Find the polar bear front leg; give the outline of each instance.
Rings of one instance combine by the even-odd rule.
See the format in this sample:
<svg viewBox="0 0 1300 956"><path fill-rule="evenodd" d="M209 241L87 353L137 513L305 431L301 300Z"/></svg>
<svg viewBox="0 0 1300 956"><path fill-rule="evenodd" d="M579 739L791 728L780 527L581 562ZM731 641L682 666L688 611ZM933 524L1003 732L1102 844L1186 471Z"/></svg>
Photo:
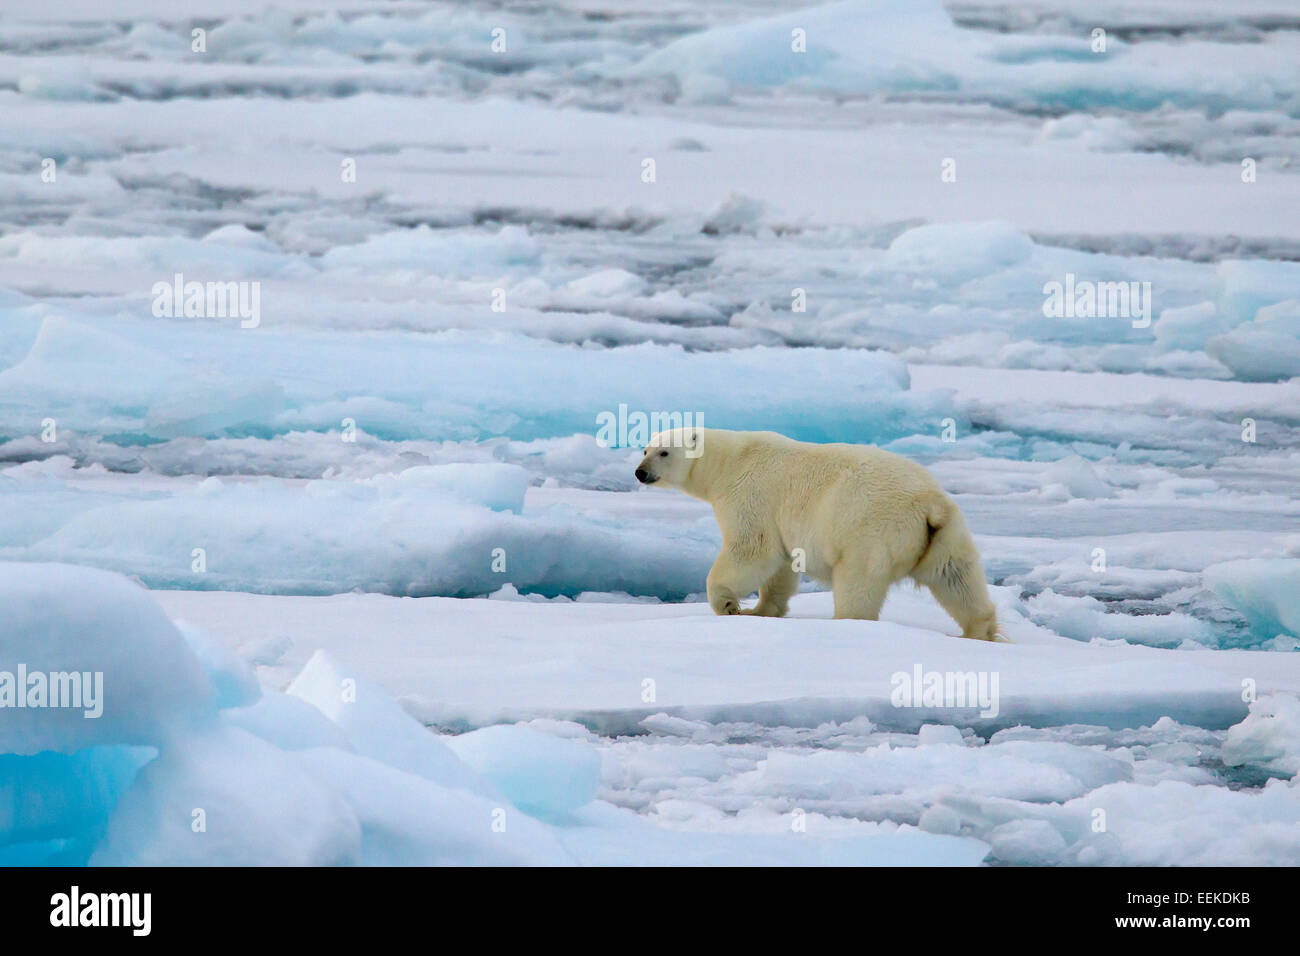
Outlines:
<svg viewBox="0 0 1300 956"><path fill-rule="evenodd" d="M709 573L706 586L710 606L717 615L731 615L741 613L739 600L749 594L765 580L770 569L748 559L737 550L725 545Z"/></svg>
<svg viewBox="0 0 1300 956"><path fill-rule="evenodd" d="M748 615L782 617L787 613L790 598L797 592L801 575L794 571L788 563L783 563L778 569L759 589L759 601L755 607L741 612Z"/></svg>

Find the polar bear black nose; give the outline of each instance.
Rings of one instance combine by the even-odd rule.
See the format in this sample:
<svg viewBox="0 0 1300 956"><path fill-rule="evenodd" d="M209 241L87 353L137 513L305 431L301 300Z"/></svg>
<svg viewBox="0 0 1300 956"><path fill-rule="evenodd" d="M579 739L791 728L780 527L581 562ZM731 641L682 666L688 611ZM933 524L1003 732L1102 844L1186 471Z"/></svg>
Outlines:
<svg viewBox="0 0 1300 956"><path fill-rule="evenodd" d="M644 468L638 467L635 472L635 476L639 482L644 483L647 481L648 474Z"/></svg>

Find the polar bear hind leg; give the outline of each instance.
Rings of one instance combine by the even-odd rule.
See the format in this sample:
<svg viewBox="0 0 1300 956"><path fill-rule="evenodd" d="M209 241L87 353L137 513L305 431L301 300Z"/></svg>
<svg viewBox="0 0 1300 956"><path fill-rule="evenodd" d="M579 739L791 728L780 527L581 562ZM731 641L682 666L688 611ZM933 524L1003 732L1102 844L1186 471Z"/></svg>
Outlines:
<svg viewBox="0 0 1300 956"><path fill-rule="evenodd" d="M918 583L926 586L940 604L961 627L965 638L989 641L1006 640L999 634L995 608L988 594L987 584L977 549L963 518L955 508L943 503L931 509L929 524L931 539L925 552L910 576Z"/></svg>
<svg viewBox="0 0 1300 956"><path fill-rule="evenodd" d="M932 576L922 581L929 589L938 602L962 627L964 638L990 641L999 640L996 610L987 596L982 570L978 565L960 564L948 560Z"/></svg>

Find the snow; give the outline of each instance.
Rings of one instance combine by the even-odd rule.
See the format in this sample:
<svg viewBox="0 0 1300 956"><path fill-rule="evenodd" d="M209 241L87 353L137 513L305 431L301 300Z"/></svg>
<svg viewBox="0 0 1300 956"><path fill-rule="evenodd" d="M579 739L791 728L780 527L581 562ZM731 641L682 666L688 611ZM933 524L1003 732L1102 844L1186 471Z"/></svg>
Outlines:
<svg viewBox="0 0 1300 956"><path fill-rule="evenodd" d="M1001 862L1034 866L1049 865L1060 862L1067 848L1064 840L1054 827L1042 820L1017 820L995 827L990 835L992 856Z"/></svg>
<svg viewBox="0 0 1300 956"><path fill-rule="evenodd" d="M816 832L818 818L808 814L808 830L794 831L788 818L771 815L760 820L766 832L707 832L674 830L648 823L631 812L595 805L582 818L587 825L565 832L565 845L579 864L598 866L624 865L629 860L641 866L974 866L987 854L987 845L973 838L926 834L913 828L863 827L864 832L850 835L821 835Z"/></svg>
<svg viewBox="0 0 1300 956"><path fill-rule="evenodd" d="M550 514L524 510L519 466L491 463L412 467L394 476L342 481L322 479L294 485L268 478L228 481L211 477L200 483L179 482L138 495L102 495L45 481L14 489L14 500L28 500L39 510L15 515L9 523L11 547L21 556L69 560L136 574L151 587L200 587L286 593L326 593L353 588L409 594L486 594L507 583L542 593L576 595L583 591L631 591L681 597L698 590L710 558L705 536L683 557L681 549L648 533L629 549L627 524L614 515ZM195 570L194 550L203 551L203 564ZM643 518L634 524L649 531L652 521Z"/></svg>
<svg viewBox="0 0 1300 956"><path fill-rule="evenodd" d="M176 625L212 686L216 709L222 709L254 706L261 698L260 686L251 666L231 648L210 638L205 632L179 621Z"/></svg>
<svg viewBox="0 0 1300 956"><path fill-rule="evenodd" d="M319 749L306 752L300 760L303 770L344 798L361 827L360 856L348 862L377 866L566 865L573 862L550 828L514 810L503 800L489 800L463 790L442 787L428 780L367 758L336 749Z"/></svg>
<svg viewBox="0 0 1300 956"><path fill-rule="evenodd" d="M468 240L436 234L425 225L415 229L381 234L355 246L337 246L321 257L321 265L326 269L367 273L377 270L414 270L473 277L502 275L512 267L534 265L540 256L540 246L522 227L508 226L493 234L476 236Z"/></svg>
<svg viewBox="0 0 1300 956"><path fill-rule="evenodd" d="M44 750L67 754L102 745L157 745L186 724L210 714L215 708L213 689L180 632L145 590L117 575L67 565L4 562L0 567L0 662L0 697L5 703L5 719L0 724L0 754L36 755ZM81 678L58 695L65 705L53 708L56 680L36 681L37 675L70 674ZM28 675L26 686L20 686L17 677L21 666ZM48 684L47 692L35 697L36 688ZM18 697L26 699L28 706L18 706Z"/></svg>
<svg viewBox="0 0 1300 956"><path fill-rule="evenodd" d="M1265 328L1258 328L1240 326L1223 335L1212 338L1206 344L1206 352L1232 370L1238 378L1249 381L1272 381L1288 379L1300 376L1300 347L1294 333L1288 334Z"/></svg>
<svg viewBox="0 0 1300 956"><path fill-rule="evenodd" d="M890 244L885 259L890 266L903 273L919 273L951 282L959 282L1018 266L1032 255L1034 247L1029 238L1009 223L992 222L988 223L963 223L923 226L908 230Z"/></svg>
<svg viewBox="0 0 1300 956"><path fill-rule="evenodd" d="M379 688L338 665L325 653L317 651L287 689L286 693L309 703L342 728L353 750L359 754L427 779L444 787L486 794L491 793L452 750L435 737L424 732Z"/></svg>
<svg viewBox="0 0 1300 956"><path fill-rule="evenodd" d="M356 429L384 438L483 439L503 434L523 441L596 431L600 411L617 416L621 405L644 416L660 409L663 392L672 391L679 415L689 413L720 426L755 428L763 422L813 440L888 441L951 413L942 395L909 395L906 366L893 356L868 352L806 350L793 356L784 350L757 348L726 355L648 344L605 350L583 349L516 335L448 332L400 342L382 333L326 334L299 329L239 329L220 324L112 322L113 331L51 315L43 320L26 356L0 373L0 435L26 434L27 423L53 417L63 429L109 436L133 445L180 437L265 437L295 430L340 431L350 419ZM787 386L779 396L763 386L779 370ZM107 373L108 368L135 368L138 374L127 377ZM526 373L532 386L525 391L514 387ZM619 434L636 434L634 421Z"/></svg>
<svg viewBox="0 0 1300 956"><path fill-rule="evenodd" d="M6 722L0 777L12 799L0 823L0 858L9 863L88 862L93 865L563 865L578 862L654 862L666 849L657 831L595 803L603 760L587 739L555 725L489 727L446 741L411 718L383 689L317 650L285 690L268 687L256 703L219 712L214 705L194 719L181 720L176 712L144 712L136 718L159 742L157 748L90 745L74 725L42 708L43 728ZM71 620L83 619L88 608L137 626L92 637L82 644L118 643L121 651L152 652L150 679L162 686L198 667L178 629L153 631L162 612L139 587L98 570L35 564L14 569L4 597L30 600L33 584ZM829 861L977 863L986 850L978 840L920 834L911 828L881 827L866 840L811 841L794 852ZM786 863L785 843L704 835L681 862ZM201 648L208 676L219 683L246 671L232 649L205 635ZM45 634L28 626L7 631L6 653L38 656Z"/></svg>
<svg viewBox="0 0 1300 956"><path fill-rule="evenodd" d="M1048 862L1084 865L1181 866L1287 866L1300 848L1300 831L1295 824L1299 798L1294 785L1274 780L1257 792L1234 791L1221 787L1166 780L1148 787L1122 782L1098 788L1087 795L1062 804L1035 807L1010 803L992 803L974 812L964 800L951 801L975 817L989 821L1028 811L1034 823L1009 820L995 827L1003 862L1025 864ZM1093 831L1095 821L1105 821L1105 829Z"/></svg>
<svg viewBox="0 0 1300 956"><path fill-rule="evenodd" d="M1223 745L1223 760L1228 766L1255 765L1284 776L1293 777L1300 772L1300 701L1295 696L1269 695L1252 702L1249 715L1240 723L1230 728Z"/></svg>
<svg viewBox="0 0 1300 956"><path fill-rule="evenodd" d="M838 862L977 863L987 855L1007 863L1169 862L1171 837L1150 801L1184 808L1199 828L1189 854L1198 861L1239 862L1242 850L1207 830L1209 818L1242 825L1247 846L1275 861L1294 851L1294 786L1224 797L1204 763L1221 745L1223 765L1292 774L1300 658L1284 653L1225 651L1193 656L1114 642L1080 644L1009 616L1010 645L964 642L915 625L935 614L920 595L896 594L882 623L823 620L825 595L797 596L792 619L740 632L744 619L714 618L704 605L416 600L367 595L305 598L157 591L191 636L202 631L209 679L218 681L256 666L262 694L255 704L208 713L156 737L159 747L80 747L76 733L62 743L71 756L39 754L21 737L0 763L18 784L15 814L0 831L8 860L80 859L102 864L466 864L669 863L715 863ZM898 708L890 693L899 673L915 667L998 675L997 714L990 719L973 707ZM101 602L105 572L30 564L28 574L60 573L59 603L69 608ZM1105 840L1080 823L1081 803L1131 811ZM298 634L270 664L240 663L241 653L264 657L265 631ZM143 591L121 581L122 604L145 621L161 613ZM1245 711L1241 675L1250 674L1262 696ZM411 713L436 726L469 731L448 738L420 726ZM473 660L459 642L467 632L477 635ZM172 648L189 651L185 636L171 629ZM1059 674L1072 674L1070 694L1062 701Z"/></svg>
<svg viewBox="0 0 1300 956"><path fill-rule="evenodd" d="M1300 673L1294 654L1273 652L1264 670L1248 663L1269 652L1217 652L1183 664L1184 653L1115 643L1080 644L1009 619L1014 645L967 643L896 621L924 617L921 597L897 594L883 623L835 622L805 616L827 608L816 594L796 598L796 617L771 629L795 629L759 657L740 652L756 638L697 604L664 610L603 602L416 601L374 596L304 598L159 591L170 611L184 610L191 643L200 631L209 680L241 673L239 646L261 649L260 632L293 629L300 635L273 665L258 665L260 700L174 725L155 748L95 746L29 756L30 741L0 758L17 801L1 832L8 861L89 860L95 864L501 864L786 862L1016 862L1242 862L1252 852L1268 863L1295 853L1295 722ZM1001 710L991 723L970 709L899 710L891 703L891 672L919 661L932 669L998 672ZM105 572L30 564L26 576L55 575L64 607L103 605ZM1204 766L1221 747L1225 767L1251 766L1280 777L1257 792L1227 792ZM148 622L161 613L143 591L121 580L120 611ZM747 659L745 679L728 685L683 678ZM537 666L521 656L513 619L532 619ZM1192 830L1180 850L1165 816L1176 808ZM1252 673L1262 693L1244 714L1239 679ZM468 731L448 738L422 727L408 713ZM473 664L455 642L460 632L480 635ZM513 653L493 645L492 620L502 622ZM1100 835L1087 824L1098 807L1113 821ZM1242 834L1242 845L1222 837L1225 820ZM330 655L364 660L365 676ZM661 623L666 612L679 625L668 640ZM180 630L171 630L172 649L189 649ZM1056 674L1074 675L1065 701ZM172 667L196 666L195 659L175 653ZM443 657L429 637L447 635ZM598 664L589 653L607 635ZM732 819L722 809L749 805ZM647 705L645 674L655 683Z"/></svg>
<svg viewBox="0 0 1300 956"><path fill-rule="evenodd" d="M562 818L588 803L595 797L600 777L600 758L589 745L520 726L497 725L480 729L454 738L449 743L451 750L473 769L494 785L518 806L534 816Z"/></svg>
<svg viewBox="0 0 1300 956"><path fill-rule="evenodd" d="M321 785L276 748L237 728L218 726L176 742L145 767L115 805L104 837L89 860L93 866L163 865L341 865L360 861L361 830L347 803L335 792Z"/></svg>
<svg viewBox="0 0 1300 956"><path fill-rule="evenodd" d="M1167 102L1199 106L1214 101L1228 87L1237 102L1260 108L1295 95L1294 38L1270 36L1260 49L1215 62L1199 59L1209 45L1193 41L1172 48L1110 40L1105 51L1091 50L1088 30L1068 39L1019 35L1001 38L957 27L938 0L880 0L870 3L848 0L733 26L725 26L679 39L634 67L633 75L673 74L685 93L723 99L735 88L784 86L849 92L934 93L957 97L983 97L1074 109L1116 105L1132 110L1153 109ZM806 52L795 49L795 30L806 35Z"/></svg>
<svg viewBox="0 0 1300 956"><path fill-rule="evenodd" d="M555 600L544 603L348 595L328 597L278 597L197 592L155 592L168 612L203 622L211 634L232 643L283 630L289 620L301 634L278 665L258 670L265 679L288 682L317 649L377 680L428 724L461 730L542 716L597 725L603 732L636 733L639 719L663 712L689 720L772 721L798 727L859 717L913 734L939 715L942 723L994 730L1022 723L1048 725L1061 717L1059 673L1074 674L1067 710L1076 721L1116 727L1150 724L1164 716L1201 727L1224 729L1247 716L1240 680L1251 675L1262 693L1300 691L1300 658L1278 652L1230 651L1196 655L1117 642L1085 643L1059 636L1032 623L996 595L1010 645L954 642L955 627L927 594L900 588L890 594L881 623L830 621L829 593L796 595L789 620L717 620L703 603L668 605ZM998 714L983 718L980 706L899 708L891 701L895 673L911 674L918 661L927 670L999 674ZM475 634L475 655L462 653L460 634ZM747 660L744 671L718 670L723 661ZM382 648L354 635L383 633ZM645 680L653 681L653 700L643 700Z"/></svg>
<svg viewBox="0 0 1300 956"><path fill-rule="evenodd" d="M835 842L837 855L891 831L912 840L910 827L983 844L997 861L1016 863L1166 863L1181 860L1162 814L1177 808L1195 822L1187 856L1203 862L1241 862L1249 851L1276 863L1295 853L1293 787L1222 796L1211 767L1222 746L1225 765L1287 771L1270 754L1294 733L1284 725L1260 735L1263 705L1242 702L1242 679L1258 682L1261 700L1293 702L1300 691L1300 667L1287 652L1222 651L1194 656L1111 641L1080 644L1008 617L1014 645L967 644L916 626L939 619L922 595L894 594L879 625L820 619L830 610L820 594L795 597L793 619L772 623L772 636L713 617L702 604L659 608L616 603L417 600L355 595L329 598L243 597L247 610L232 617L232 602L203 592L161 594L168 606L192 617L219 613L228 640L294 623L332 654L364 667L426 724L462 732L450 745L463 753L497 737L504 745L486 774L505 791L519 787L524 767L534 766L533 793L550 795L578 752L562 748L543 761L539 733L574 747L596 747L604 761L595 802L567 812L563 843L578 862L617 862L628 851L640 862L668 862L676 845L662 830L634 845L586 829L594 816L614 827L613 803L677 832L747 835L744 848L696 845L682 862L761 861L764 844L802 818L806 837ZM988 721L972 709L898 709L890 703L891 675L920 663L928 669L999 674L999 715ZM1139 807L1098 836L1091 828L1092 808ZM284 661L259 671L270 687L292 673L305 649L295 644ZM384 637L385 655L355 637L363 620ZM824 845L810 858L790 847L779 852L782 860L828 861ZM1248 851L1217 835L1240 822ZM455 636L475 633L477 661L469 661ZM1070 692L1061 694L1061 673L1071 674ZM653 701L644 700L646 678L653 680ZM1238 738L1269 742L1242 749ZM556 803L542 819L556 819Z"/></svg>
<svg viewBox="0 0 1300 956"><path fill-rule="evenodd" d="M0 14L0 618L0 671L103 673L103 710L6 707L0 733L0 863L1295 865L1300 624L1300 235L1296 209L1300 41L1283 1L864 0L783 7L770 1L434 6L366 0L193 0L182 23L168 2L68 3ZM898 587L878 623L832 621L829 595L806 583L786 620L714 618L700 595L721 537L707 504L638 484L631 473L655 412L820 441L873 442L922 462L950 492L973 527L1011 645L968 645L928 595ZM1047 289L1072 282L1145 288L1141 315L1050 313ZM186 314L157 300L182 280L236 284L257 315ZM972 677L993 699L896 707L896 678Z"/></svg>
<svg viewBox="0 0 1300 956"><path fill-rule="evenodd" d="M1203 572L1206 584L1228 603L1242 612L1258 631L1273 634L1285 633L1295 637L1300 635L1300 560L1279 558L1275 559L1249 559L1212 565Z"/></svg>
<svg viewBox="0 0 1300 956"><path fill-rule="evenodd" d="M800 802L844 800L853 796L887 794L906 790L911 799L933 800L936 795L959 785L966 794L999 797L1039 803L1062 802L1128 776L1132 772L1127 765L1110 757L1093 758L1104 766L1082 774L1068 762L1091 756L1069 745L1017 742L972 749L961 745L933 745L924 741L916 748L881 747L860 754L814 753L798 758L774 753L750 779L741 781L742 791L784 796Z"/></svg>
<svg viewBox="0 0 1300 956"><path fill-rule="evenodd" d="M325 716L318 708L297 696L283 693L264 694L254 705L229 710L223 715L226 722L276 746L282 750L299 751L322 747L330 747L352 752L354 748L346 730L337 723Z"/></svg>

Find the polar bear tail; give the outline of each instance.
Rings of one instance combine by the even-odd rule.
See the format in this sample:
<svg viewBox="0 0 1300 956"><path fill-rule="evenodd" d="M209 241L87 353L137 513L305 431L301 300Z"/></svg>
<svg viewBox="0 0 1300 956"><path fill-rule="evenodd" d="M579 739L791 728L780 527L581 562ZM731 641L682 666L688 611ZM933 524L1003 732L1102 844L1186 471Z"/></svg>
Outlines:
<svg viewBox="0 0 1300 956"><path fill-rule="evenodd" d="M955 505L945 497L932 502L927 510L927 542L918 563L910 575L915 581L928 587L937 600L962 628L964 637L990 641L1000 640L996 612L988 593L987 583L978 551L963 517Z"/></svg>

